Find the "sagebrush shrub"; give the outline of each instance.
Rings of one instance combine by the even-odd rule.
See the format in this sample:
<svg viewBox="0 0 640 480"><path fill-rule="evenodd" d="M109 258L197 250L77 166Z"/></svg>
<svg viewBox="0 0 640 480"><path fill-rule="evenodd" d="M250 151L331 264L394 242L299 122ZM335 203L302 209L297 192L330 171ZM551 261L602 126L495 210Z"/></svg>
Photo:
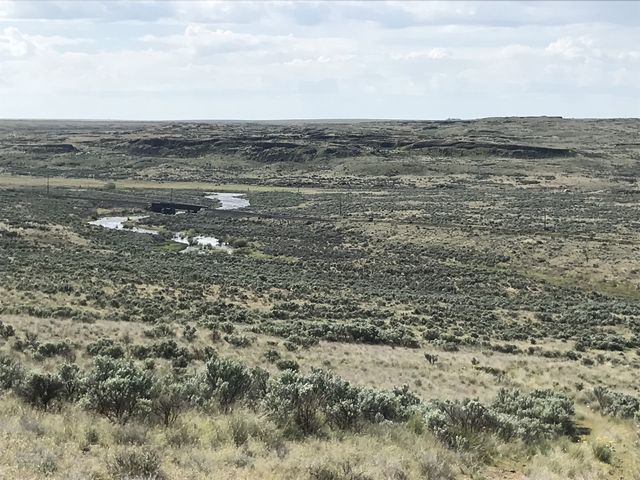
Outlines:
<svg viewBox="0 0 640 480"><path fill-rule="evenodd" d="M175 423L180 413L189 406L194 393L191 389L192 384L187 382L183 383L180 378L166 376L156 380L153 388L151 406L151 410L157 420L167 427Z"/></svg>
<svg viewBox="0 0 640 480"><path fill-rule="evenodd" d="M593 389L593 394L597 401L602 414L622 418L633 418L640 414L640 400L636 397L619 392L613 391L604 387L598 386Z"/></svg>
<svg viewBox="0 0 640 480"><path fill-rule="evenodd" d="M207 362L205 369L205 379L209 388L210 395L216 397L224 411L228 411L233 404L247 397L262 397L268 376L267 372L261 369L252 369L238 362L227 359L213 358Z"/></svg>
<svg viewBox="0 0 640 480"><path fill-rule="evenodd" d="M21 365L10 358L0 353L0 389L9 389L21 382L25 374Z"/></svg>
<svg viewBox="0 0 640 480"><path fill-rule="evenodd" d="M272 379L268 387L264 405L271 417L279 424L288 427L293 427L304 434L314 433L321 427L324 420L340 429L352 429L365 422L393 421L406 419L409 415L412 407L420 402L404 387L390 392L354 386L324 370L316 369L306 375L290 370L285 371L280 377Z"/></svg>
<svg viewBox="0 0 640 480"><path fill-rule="evenodd" d="M102 338L87 345L86 350L92 357L101 356L109 357L117 359L124 357L125 352L123 346L112 339L106 338Z"/></svg>
<svg viewBox="0 0 640 480"><path fill-rule="evenodd" d="M528 422L540 422L546 436L563 435L573 435L575 431L575 425L573 421L574 408L572 400L562 394L557 393L551 390L536 390L530 393L524 393L516 389L501 389L491 407L498 413L511 415L518 419L519 423L516 434L521 437L525 435L521 430Z"/></svg>
<svg viewBox="0 0 640 480"><path fill-rule="evenodd" d="M64 384L57 375L46 373L31 372L19 383L13 388L18 396L31 405L42 408L46 410L51 403L62 395Z"/></svg>
<svg viewBox="0 0 640 480"><path fill-rule="evenodd" d="M79 367L75 364L71 363L64 363L59 369L58 376L63 385L62 390L62 397L68 401L76 401L82 392L82 384Z"/></svg>
<svg viewBox="0 0 640 480"><path fill-rule="evenodd" d="M506 441L517 438L529 442L536 442L559 435L574 435L575 425L572 418L574 411L573 402L566 397L549 390L539 390L529 393L524 393L514 389L510 390L502 389L493 403L487 407L476 400L467 399L462 401L433 401L425 406L425 417L428 428L444 443L452 449L467 449L473 444L481 442L484 435L493 434Z"/></svg>
<svg viewBox="0 0 640 480"><path fill-rule="evenodd" d="M292 427L297 428L304 434L314 433L320 426L319 411L323 393L318 390L317 386L297 373L287 369L282 375L277 378L272 379L269 383L264 403L266 409L275 422L286 428Z"/></svg>
<svg viewBox="0 0 640 480"><path fill-rule="evenodd" d="M15 330L13 326L9 324L6 324L0 321L0 337L6 339L15 336Z"/></svg>
<svg viewBox="0 0 640 480"><path fill-rule="evenodd" d="M278 360L276 363L276 367L280 370L289 370L298 371L300 368L299 364L295 360L289 359L281 359L283 360Z"/></svg>
<svg viewBox="0 0 640 480"><path fill-rule="evenodd" d="M152 378L150 372L142 370L129 361L107 357L99 356L94 359L93 367L85 378L85 402L88 408L97 412L112 420L125 423L141 410L142 405L148 402L151 396Z"/></svg>
<svg viewBox="0 0 640 480"><path fill-rule="evenodd" d="M44 357L50 357L58 355L63 356L67 358L71 358L75 357L74 353L74 349L72 345L67 341L63 341L59 342L47 342L39 344L37 351L38 354Z"/></svg>

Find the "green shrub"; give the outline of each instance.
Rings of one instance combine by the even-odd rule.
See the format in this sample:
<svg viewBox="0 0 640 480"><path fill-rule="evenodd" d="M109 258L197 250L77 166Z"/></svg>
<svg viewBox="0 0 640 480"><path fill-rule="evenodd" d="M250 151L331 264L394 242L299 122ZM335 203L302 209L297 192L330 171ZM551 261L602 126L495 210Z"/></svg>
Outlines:
<svg viewBox="0 0 640 480"><path fill-rule="evenodd" d="M24 378L24 371L21 365L3 354L0 354L0 389L10 389L21 382Z"/></svg>
<svg viewBox="0 0 640 480"><path fill-rule="evenodd" d="M300 368L299 364L294 360L292 359L283 359L276 362L276 367L280 370L289 370L298 371Z"/></svg>
<svg viewBox="0 0 640 480"><path fill-rule="evenodd" d="M189 390L190 384L184 383L179 379L175 377L164 377L155 381L152 395L151 410L156 419L166 427L173 425L176 421L180 413L189 407L193 392Z"/></svg>
<svg viewBox="0 0 640 480"><path fill-rule="evenodd" d="M456 449L468 449L475 445L483 444L486 434L494 434L505 441L517 438L530 443L540 442L545 439L560 435L574 435L575 425L572 418L574 411L573 402L564 396L548 390L539 390L526 394L514 389L510 390L502 389L493 403L487 407L476 400L466 399L462 401L434 401L426 405L425 416L427 427L448 447Z"/></svg>
<svg viewBox="0 0 640 480"><path fill-rule="evenodd" d="M124 357L125 352L123 346L119 344L112 339L106 338L102 338L87 345L87 352L93 357L102 356L117 359Z"/></svg>
<svg viewBox="0 0 640 480"><path fill-rule="evenodd" d="M298 335L290 335L287 339L288 342L292 343L304 348L308 348L319 344L319 339L314 337Z"/></svg>
<svg viewBox="0 0 640 480"><path fill-rule="evenodd" d="M183 331L183 337L186 341L191 342L193 342L197 337L197 332L196 328L190 325L185 325Z"/></svg>
<svg viewBox="0 0 640 480"><path fill-rule="evenodd" d="M85 380L85 402L88 408L101 414L113 421L126 422L132 418L150 398L152 385L152 378L150 372L141 370L129 361L101 356L94 358L93 366Z"/></svg>
<svg viewBox="0 0 640 480"><path fill-rule="evenodd" d="M469 399L462 401L435 401L431 403L425 413L426 425L438 439L450 448L458 450L467 450L474 444L479 442L478 438L487 433L500 430L501 425L496 415L478 401Z"/></svg>
<svg viewBox="0 0 640 480"><path fill-rule="evenodd" d="M396 421L407 419L413 409L420 401L404 387L390 392L354 386L326 371L315 369L309 374L305 375L287 369L281 376L270 381L264 403L266 410L275 422L286 428L296 430L305 435L317 432L325 421L342 429L355 428L365 422L377 422L385 420Z"/></svg>
<svg viewBox="0 0 640 480"><path fill-rule="evenodd" d="M142 360L146 359L154 354L153 350L150 346L138 344L129 346L130 355L135 359Z"/></svg>
<svg viewBox="0 0 640 480"><path fill-rule="evenodd" d="M264 393L266 386L266 380L269 376L264 370L258 369L252 369L240 363L227 359L213 358L206 363L205 370L205 379L209 389L210 395L215 397L224 411L228 411L235 403L247 397L261 397Z"/></svg>
<svg viewBox="0 0 640 480"><path fill-rule="evenodd" d="M636 397L619 392L613 391L604 387L598 386L593 389L593 393L599 405L600 410L602 414L620 418L633 418L640 413L640 400Z"/></svg>
<svg viewBox="0 0 640 480"><path fill-rule="evenodd" d="M155 356L166 359L174 359L178 358L183 357L188 359L190 356L188 351L186 348L178 346L177 342L172 339L159 342L152 345L151 349Z"/></svg>
<svg viewBox="0 0 640 480"><path fill-rule="evenodd" d="M248 347L253 343L254 339L245 335L235 334L225 335L224 340L228 343L236 347Z"/></svg>
<svg viewBox="0 0 640 480"><path fill-rule="evenodd" d="M46 373L30 372L24 380L14 387L16 394L23 400L32 405L46 410L51 402L62 396L64 384L58 376Z"/></svg>
<svg viewBox="0 0 640 480"><path fill-rule="evenodd" d="M507 414L517 418L519 423L516 435L526 439L526 422L540 422L545 436L566 435L575 435L575 425L573 420L574 408L573 403L568 397L550 390L536 390L527 394L515 389L501 389L492 405L493 410L501 414Z"/></svg>
<svg viewBox="0 0 640 480"><path fill-rule="evenodd" d="M449 342L441 342L439 344L443 351L448 352L455 352L459 351L459 347L457 343Z"/></svg>
<svg viewBox="0 0 640 480"><path fill-rule="evenodd" d="M426 340L428 341L432 341L436 340L441 337L440 336L439 332L437 330L427 329L422 333L422 337Z"/></svg>
<svg viewBox="0 0 640 480"><path fill-rule="evenodd" d="M0 321L0 337L6 339L15 336L15 331L13 326L9 324L4 324L4 323Z"/></svg>
<svg viewBox="0 0 640 480"><path fill-rule="evenodd" d="M609 442L599 440L595 440L591 445L594 456L600 461L607 464L611 464L613 460L614 454L614 450L613 445Z"/></svg>
<svg viewBox="0 0 640 480"><path fill-rule="evenodd" d="M36 350L38 354L44 357L50 357L58 355L70 358L74 358L74 349L72 345L67 341L63 341L55 343L53 342L40 343Z"/></svg>
<svg viewBox="0 0 640 480"><path fill-rule="evenodd" d="M264 401L265 408L274 421L284 428L297 428L304 434L310 434L315 432L321 427L321 421L319 417L320 408L322 404L322 398L325 393L321 391L314 381L288 369L280 377L272 379L269 383Z"/></svg>
<svg viewBox="0 0 640 480"><path fill-rule="evenodd" d="M266 360L270 363L274 363L281 359L281 356L279 352L275 350L271 349L265 352L264 356Z"/></svg>

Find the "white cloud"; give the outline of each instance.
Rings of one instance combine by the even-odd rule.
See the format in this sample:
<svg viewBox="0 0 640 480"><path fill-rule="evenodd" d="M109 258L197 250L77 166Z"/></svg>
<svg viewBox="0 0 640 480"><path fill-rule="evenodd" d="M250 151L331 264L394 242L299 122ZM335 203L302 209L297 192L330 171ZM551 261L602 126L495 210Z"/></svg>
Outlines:
<svg viewBox="0 0 640 480"><path fill-rule="evenodd" d="M28 55L31 45L16 27L7 27L0 34L0 54L4 54L13 57L22 57Z"/></svg>
<svg viewBox="0 0 640 480"><path fill-rule="evenodd" d="M567 37L563 37L551 43L546 47L545 51L550 54L572 58L584 57L593 55L598 56L602 53L599 50L593 49L593 41L587 37L575 38Z"/></svg>
<svg viewBox="0 0 640 480"><path fill-rule="evenodd" d="M224 29L210 29L201 25L188 25L183 34L179 35L158 36L152 35L147 35L141 38L142 41L154 44L163 44L171 47L188 49L194 53L202 52L215 53L229 53L259 48L264 48L273 39L267 36L263 37L250 34L237 33Z"/></svg>
<svg viewBox="0 0 640 480"><path fill-rule="evenodd" d="M432 48L428 50L412 51L404 53L394 53L390 56L395 60L404 60L427 59L438 60L446 58L450 55L447 50L443 48Z"/></svg>
<svg viewBox="0 0 640 480"><path fill-rule="evenodd" d="M584 108L592 108L591 115L640 115L640 51L640 17L631 15L637 6L627 5L520 2L150 2L37 2L0 0L0 116L163 118L378 117L437 118L528 113L542 113L586 116Z"/></svg>
<svg viewBox="0 0 640 480"><path fill-rule="evenodd" d="M0 33L0 56L7 55L10 57L24 57L31 54L46 53L62 47L76 46L82 44L90 43L89 39L76 39L55 35L50 36L25 34L15 27L5 27Z"/></svg>

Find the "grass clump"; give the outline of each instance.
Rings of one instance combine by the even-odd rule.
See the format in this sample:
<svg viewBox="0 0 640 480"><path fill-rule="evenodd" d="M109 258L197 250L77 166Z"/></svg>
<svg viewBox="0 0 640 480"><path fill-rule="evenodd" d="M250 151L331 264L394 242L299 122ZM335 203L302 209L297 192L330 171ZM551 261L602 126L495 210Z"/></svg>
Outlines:
<svg viewBox="0 0 640 480"><path fill-rule="evenodd" d="M597 439L591 443L592 451L595 457L601 462L607 464L611 464L613 460L614 456L614 448L612 443L608 441L600 439Z"/></svg>
<svg viewBox="0 0 640 480"><path fill-rule="evenodd" d="M163 480L167 478L161 468L161 462L159 454L155 451L144 447L129 447L114 454L107 464L107 468L111 476L115 480L131 480L135 479L144 480Z"/></svg>

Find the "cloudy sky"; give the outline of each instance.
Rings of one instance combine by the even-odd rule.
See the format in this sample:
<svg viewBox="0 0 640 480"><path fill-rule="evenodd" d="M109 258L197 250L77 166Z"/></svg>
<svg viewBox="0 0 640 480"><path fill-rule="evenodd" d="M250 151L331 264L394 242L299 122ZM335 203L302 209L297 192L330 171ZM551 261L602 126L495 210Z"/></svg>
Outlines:
<svg viewBox="0 0 640 480"><path fill-rule="evenodd" d="M509 115L561 115L569 117L640 117L640 3L632 2L361 2L295 1L283 2L195 1L26 1L0 0L0 118L228 119L343 118L394 118L417 119L467 118Z"/></svg>

